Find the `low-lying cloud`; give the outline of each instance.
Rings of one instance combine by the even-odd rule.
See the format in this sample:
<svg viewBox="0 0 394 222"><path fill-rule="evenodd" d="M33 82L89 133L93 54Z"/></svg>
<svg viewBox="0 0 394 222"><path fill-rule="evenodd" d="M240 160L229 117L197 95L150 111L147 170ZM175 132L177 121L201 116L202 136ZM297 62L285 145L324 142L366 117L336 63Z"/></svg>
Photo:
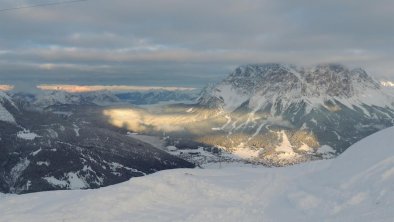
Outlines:
<svg viewBox="0 0 394 222"><path fill-rule="evenodd" d="M0 91L10 91L14 89L15 87L12 85L0 85Z"/></svg>
<svg viewBox="0 0 394 222"><path fill-rule="evenodd" d="M178 132L184 130L184 126L191 123L195 121L195 116L185 113L184 115L174 114L165 114L159 115L150 113L145 110L139 110L129 108L131 109L112 109L106 110L102 113L109 118L109 122L114 126L122 128L126 128L134 132L164 131L165 132Z"/></svg>

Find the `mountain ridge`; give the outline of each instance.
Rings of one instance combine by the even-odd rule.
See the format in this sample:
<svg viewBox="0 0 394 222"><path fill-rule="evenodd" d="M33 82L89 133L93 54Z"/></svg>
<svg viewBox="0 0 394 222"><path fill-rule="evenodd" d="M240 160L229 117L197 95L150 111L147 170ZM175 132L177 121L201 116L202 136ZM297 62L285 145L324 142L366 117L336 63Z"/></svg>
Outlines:
<svg viewBox="0 0 394 222"><path fill-rule="evenodd" d="M348 98L360 95L366 95L365 90L374 91L380 91L380 84L369 76L363 69L357 68L351 70L342 65L335 64L319 65L308 69L303 67L299 68L293 65L275 64L250 65L240 66L226 78L221 82L215 85L214 90L210 92L204 91L199 99L199 104L214 107L215 105L209 103L209 101L218 101L223 100L225 110L230 111L234 111L235 106L238 106L247 101L247 99L256 100L262 95L274 97L273 94L286 97L290 99L296 99L304 97L315 98L323 97ZM253 108L259 108L252 102L249 104ZM394 105L393 100L390 105ZM221 90L225 93L220 94ZM231 94L226 96L222 94Z"/></svg>

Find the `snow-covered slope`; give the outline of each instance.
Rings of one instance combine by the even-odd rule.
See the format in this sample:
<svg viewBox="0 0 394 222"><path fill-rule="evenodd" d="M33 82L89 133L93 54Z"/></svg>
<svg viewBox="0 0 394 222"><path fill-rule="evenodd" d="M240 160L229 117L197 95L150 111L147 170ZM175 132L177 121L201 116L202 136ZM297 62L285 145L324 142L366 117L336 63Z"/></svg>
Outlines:
<svg viewBox="0 0 394 222"><path fill-rule="evenodd" d="M5 93L4 92L0 92L0 121L6 122L9 123L14 123L16 122L14 116L9 112L5 106L6 105L11 106L15 106L12 101L10 97Z"/></svg>
<svg viewBox="0 0 394 222"><path fill-rule="evenodd" d="M337 159L318 161L289 167L277 168L265 168L253 166L228 166L221 169L183 169L164 171L141 178L134 178L127 182L98 190L60 191L21 195L0 195L0 221L145 221L286 221L394 221L394 148L394 128L389 128L364 139L351 147Z"/></svg>
<svg viewBox="0 0 394 222"><path fill-rule="evenodd" d="M86 105L65 105L53 106L49 109L41 110L27 109L33 100L28 100L29 96L20 94L13 101L8 95L0 93L0 192L9 193L23 193L62 189L73 189L96 188L126 181L132 177L141 176L164 169L183 167L194 167L194 165L158 149L127 136L124 130L115 129L107 123L106 118L102 114L104 108L90 104ZM58 96L64 102L70 101L68 96ZM94 99L104 98L99 95L94 95ZM51 103L58 100L47 100Z"/></svg>

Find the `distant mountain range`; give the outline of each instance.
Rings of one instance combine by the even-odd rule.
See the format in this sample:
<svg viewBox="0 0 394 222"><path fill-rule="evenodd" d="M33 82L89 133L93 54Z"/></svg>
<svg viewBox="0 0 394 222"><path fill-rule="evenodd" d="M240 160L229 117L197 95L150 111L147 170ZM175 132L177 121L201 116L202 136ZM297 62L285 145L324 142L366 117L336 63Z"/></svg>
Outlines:
<svg viewBox="0 0 394 222"><path fill-rule="evenodd" d="M182 91L155 90L147 91L116 92L109 91L98 91L78 93L72 93L64 91L43 91L43 92L34 94L30 93L15 93L12 97L24 103L32 108L44 108L56 105L66 105L64 104L72 105L91 104L102 106L129 105L149 105L161 103L191 102L197 99L199 95L199 91L194 90Z"/></svg>
<svg viewBox="0 0 394 222"><path fill-rule="evenodd" d="M131 92L119 93L115 94L121 101L125 101L131 104L138 105L145 105L161 103L172 102L186 102L184 101L190 102L195 100L198 98L200 91L196 90L184 91L176 91L158 90L153 91L135 92Z"/></svg>

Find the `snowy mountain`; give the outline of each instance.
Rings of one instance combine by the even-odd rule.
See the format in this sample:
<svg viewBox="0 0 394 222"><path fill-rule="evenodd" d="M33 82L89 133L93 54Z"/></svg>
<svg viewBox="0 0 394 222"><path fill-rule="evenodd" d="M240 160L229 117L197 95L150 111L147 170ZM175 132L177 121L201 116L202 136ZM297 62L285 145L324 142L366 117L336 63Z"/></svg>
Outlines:
<svg viewBox="0 0 394 222"><path fill-rule="evenodd" d="M63 91L49 91L47 92L43 92L42 94L32 95L31 103L31 106L35 107L39 107L43 108L55 105L63 105L72 104L76 105L81 104L93 104L102 106L111 105L117 104L121 102L112 92L108 91L99 91L79 93L71 93ZM19 94L19 97L23 95L24 94ZM26 100L26 96L22 99Z"/></svg>
<svg viewBox="0 0 394 222"><path fill-rule="evenodd" d="M194 90L192 91L172 91L160 90L127 92L119 93L104 90L102 91L97 91L78 93L72 93L64 91L45 91L37 94L21 93L15 93L12 97L28 106L36 108L44 108L56 105L75 105L92 104L102 106L124 105L128 104L135 105L147 105L163 103L188 102L192 102L197 99L199 91Z"/></svg>
<svg viewBox="0 0 394 222"><path fill-rule="evenodd" d="M283 114L292 104L299 103L305 103L307 110L324 106L329 102L336 104L338 102L354 110L353 106L363 110L363 105L385 107L392 107L394 100L383 93L380 89L380 84L374 80L362 69L356 69L350 70L343 66L335 64L321 65L308 69L303 67L299 68L294 66L279 64L265 64L261 65L248 65L239 67L228 77L220 83L206 90L200 99L200 104L212 107L218 107L222 108L226 111L231 112L244 105L249 109L254 111L263 110L269 111L273 115ZM368 111L364 110L368 116Z"/></svg>
<svg viewBox="0 0 394 222"><path fill-rule="evenodd" d="M363 69L349 69L341 65L334 64L320 65L310 68L299 67L281 64L242 65L220 83L207 86L202 92L197 104L179 104L163 106L156 109L140 110L135 109L125 110L114 110L108 113L109 119L118 126L128 126L130 130L138 132L161 135L164 131L170 137L181 140L187 139L201 143L197 146L212 146L221 148L228 152L253 161L257 161L269 165L279 166L323 158L331 158L341 153L354 143L367 136L380 130L394 125L394 98L383 90L381 84L373 79Z"/></svg>
<svg viewBox="0 0 394 222"><path fill-rule="evenodd" d="M194 167L194 165L186 161L170 155L150 145L127 136L127 131L115 128L110 125L102 114L103 108L93 104L78 103L77 105L69 104L63 104L78 101L72 95L56 93L56 100L53 93L43 107L51 105L50 111L26 109L26 103L31 104L28 99L24 100L20 98L32 98L20 95L15 101L6 94L0 94L0 192L9 193L22 193L63 189L81 189L96 188L110 185L125 181L132 177L143 176L161 170L182 167ZM109 98L94 95L94 98ZM83 95L85 99L91 95ZM61 100L61 104L56 103Z"/></svg>
<svg viewBox="0 0 394 222"><path fill-rule="evenodd" d="M161 103L166 102L173 102L194 101L198 96L199 92L195 90L189 91L176 91L157 90L153 91L129 92L115 94L120 100L125 101L131 104L136 105L144 105Z"/></svg>
<svg viewBox="0 0 394 222"><path fill-rule="evenodd" d="M2 214L0 221L105 221L208 221L323 221L392 221L394 217L394 151L392 145L394 141L394 127L381 131L360 141L352 146L336 159L311 162L289 167L277 168L266 168L253 165L224 166L220 169L181 169L165 171L139 178L134 178L127 182L109 187L96 190L60 191L21 195L0 195L0 210Z"/></svg>

